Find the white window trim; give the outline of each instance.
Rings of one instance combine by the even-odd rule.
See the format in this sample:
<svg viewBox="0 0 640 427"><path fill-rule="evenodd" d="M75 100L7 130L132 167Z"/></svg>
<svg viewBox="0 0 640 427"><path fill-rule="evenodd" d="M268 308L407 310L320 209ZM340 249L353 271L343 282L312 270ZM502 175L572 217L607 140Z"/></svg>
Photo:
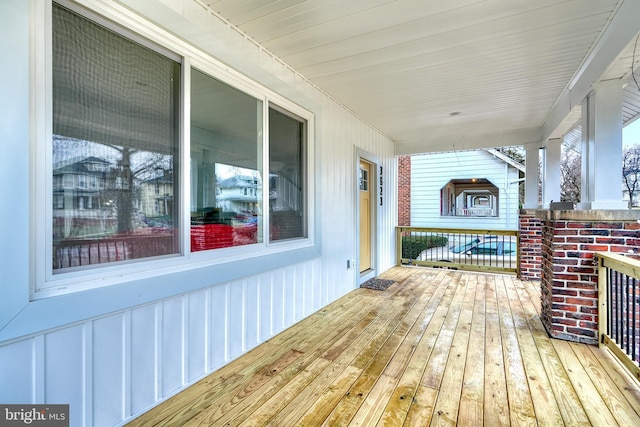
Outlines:
<svg viewBox="0 0 640 427"><path fill-rule="evenodd" d="M179 272L311 247L315 246L315 171L314 164L315 142L315 117L313 113L223 64L214 58L166 32L114 2L105 3L98 0L84 0L73 4L65 0L58 2L64 5L76 5L116 24L117 29L124 28L123 36L139 35L134 40L144 39L181 57L183 83L181 89L180 165L181 169L180 200L181 211L177 222L182 225L182 249L179 254L160 258L135 260L130 263L113 265L106 264L87 269L52 274L52 156L51 150L52 132L52 39L52 2L48 0L31 0L33 48L31 71L31 174L32 179L30 209L31 238L30 245L31 262L30 299L35 300ZM190 153L190 67L195 67L229 85L262 101L263 139L262 149L263 173L268 170L268 105L274 105L307 120L304 207L307 237L285 241L269 242L266 230L263 243L190 253L190 219L189 215L190 179L189 171ZM268 225L268 191L262 191L264 223Z"/></svg>

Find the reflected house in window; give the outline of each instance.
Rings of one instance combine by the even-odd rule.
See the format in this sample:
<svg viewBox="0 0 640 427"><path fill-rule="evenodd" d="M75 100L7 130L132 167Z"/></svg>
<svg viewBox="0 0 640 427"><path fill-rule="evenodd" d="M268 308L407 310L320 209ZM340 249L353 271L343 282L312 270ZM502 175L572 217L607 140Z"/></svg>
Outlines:
<svg viewBox="0 0 640 427"><path fill-rule="evenodd" d="M52 191L53 209L53 222L54 234L57 238L76 237L82 237L88 235L104 234L115 226L115 205L109 195L109 190L113 189L115 176L113 172L113 165L107 160L93 156L86 157L75 157L58 162L53 168L53 187Z"/></svg>
<svg viewBox="0 0 640 427"><path fill-rule="evenodd" d="M227 212L231 212L251 214L255 214L258 202L258 178L253 176L241 175L237 175L217 181L217 197L218 207Z"/></svg>
<svg viewBox="0 0 640 427"><path fill-rule="evenodd" d="M163 170L160 175L142 182L139 191L139 204L140 210L146 221L152 221L155 219L160 222L163 217L170 217L174 211L174 197L173 190L174 186L173 179L173 171L169 170Z"/></svg>

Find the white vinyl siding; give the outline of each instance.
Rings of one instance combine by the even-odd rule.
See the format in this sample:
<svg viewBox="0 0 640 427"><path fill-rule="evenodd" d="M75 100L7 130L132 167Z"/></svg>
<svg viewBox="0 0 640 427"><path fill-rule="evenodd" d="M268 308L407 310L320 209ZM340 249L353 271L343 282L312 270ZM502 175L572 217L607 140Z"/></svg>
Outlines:
<svg viewBox="0 0 640 427"><path fill-rule="evenodd" d="M418 155L412 156L411 171L411 226L422 227L463 228L518 229L518 170L483 150ZM450 181L454 179L472 179L475 178L485 178L498 188L499 192L498 203L498 216L492 217L461 217L441 215L441 189Z"/></svg>

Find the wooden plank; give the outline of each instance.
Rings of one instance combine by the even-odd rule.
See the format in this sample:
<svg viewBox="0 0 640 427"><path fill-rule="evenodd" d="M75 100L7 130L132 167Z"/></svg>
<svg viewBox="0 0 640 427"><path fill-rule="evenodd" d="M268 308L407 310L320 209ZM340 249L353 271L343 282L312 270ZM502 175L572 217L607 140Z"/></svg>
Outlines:
<svg viewBox="0 0 640 427"><path fill-rule="evenodd" d="M600 396L606 405L621 425L640 426L640 401L636 400L628 400L618 387L615 381L611 378L610 373L595 356L588 346L572 343L570 345L577 358L585 369L586 373L592 380Z"/></svg>
<svg viewBox="0 0 640 427"><path fill-rule="evenodd" d="M486 321L485 316L485 286L486 276L474 276L476 283L476 292L471 325L471 341L467 353L467 358L459 407L458 421L460 425L478 426L484 424L484 397L485 357L485 325Z"/></svg>
<svg viewBox="0 0 640 427"><path fill-rule="evenodd" d="M487 277L485 284L486 309L485 366L484 416L485 426L510 426L509 409L505 402L508 402L503 351L502 350L502 342L495 281L495 277Z"/></svg>
<svg viewBox="0 0 640 427"><path fill-rule="evenodd" d="M438 390L418 385L411 407L404 422L404 426L411 427L423 427L429 425L431 421L435 404L438 394Z"/></svg>
<svg viewBox="0 0 640 427"><path fill-rule="evenodd" d="M313 403L334 380L362 353L371 352L375 354L380 346L397 325L398 318L402 318L413 306L417 300L417 296L411 295L408 300L399 299L394 301L391 305L396 307L392 310L386 310L387 316L381 316L373 322L355 339L350 340L349 346L317 377L303 390L298 393L288 405L289 409L285 412L277 413L270 422L275 425L291 425L304 415ZM263 407L269 405L268 401Z"/></svg>
<svg viewBox="0 0 640 427"><path fill-rule="evenodd" d="M325 422L326 425L343 425L347 423L354 417L362 403L367 399L369 394L375 385L376 380L387 367L392 375L394 372L393 364L389 362L398 354L397 348L402 344L398 340L402 335L402 339L407 335L406 328L411 325L407 322L403 328L404 332L396 331L389 340L385 344L386 349L382 350L377 354L370 356L363 353L363 356L354 362L355 366L362 366L364 370L362 374L336 406ZM419 310L424 314L424 305L428 302L436 306L440 300L440 293L439 288L431 288L428 293L423 293L419 304L417 304L415 314L410 317L413 325L412 331L416 331L415 324L420 315ZM445 272L443 272L437 277L444 276ZM420 331L420 324L416 329ZM403 352L400 352L400 357L402 357ZM438 291L434 296L434 291Z"/></svg>
<svg viewBox="0 0 640 427"><path fill-rule="evenodd" d="M507 389L511 423L518 425L536 425L536 421L531 394L528 386L526 374L514 322L505 288L504 276L496 276L496 293L498 302L501 332L505 366L505 373L507 381Z"/></svg>
<svg viewBox="0 0 640 427"><path fill-rule="evenodd" d="M615 418L600 396L596 387L585 371L577 356L573 351L570 343L566 341L556 340L551 340L578 396L591 425L597 425L608 426L617 424Z"/></svg>
<svg viewBox="0 0 640 427"><path fill-rule="evenodd" d="M458 422L458 412L467 357L475 297L477 281L469 280L470 276L465 275L465 279L460 282L466 282L466 289L453 340L441 386L431 422L432 426L448 425L455 426Z"/></svg>
<svg viewBox="0 0 640 427"><path fill-rule="evenodd" d="M421 382L422 386L439 389L441 384L454 335L460 313L465 290L460 284L461 276L462 273L457 272L451 275L452 283L455 289L455 294L448 311L447 316L435 344L435 347L429 361L427 368L424 373Z"/></svg>
<svg viewBox="0 0 640 427"><path fill-rule="evenodd" d="M440 286L438 298L434 297L430 303L439 303L435 307L428 306L425 310L423 319L420 329L425 328L420 340L406 366L378 424L382 426L391 425L401 425L403 420L408 417L409 411L413 411L412 419L424 419L424 404L432 411L435 400L427 402L420 402L419 385L438 336L446 317L456 290L453 286ZM424 390L427 396L432 396Z"/></svg>
<svg viewBox="0 0 640 427"><path fill-rule="evenodd" d="M509 276L475 274L444 269L394 267L381 276L398 282L385 291L358 289L226 366L134 421L132 425L326 425L426 426L457 423L457 425L486 425L486 427L536 422L538 425L640 425L640 386L611 355L608 350L576 343L562 342L549 338L539 316L540 303L539 284L521 281ZM517 407L524 399L524 415L533 408L535 417L523 415Z"/></svg>
<svg viewBox="0 0 640 427"><path fill-rule="evenodd" d="M535 415L538 425L552 427L563 425L563 419L544 368L544 363L539 354L521 302L513 279L508 277L502 277L509 302L518 342L528 382L527 384L535 411Z"/></svg>
<svg viewBox="0 0 640 427"><path fill-rule="evenodd" d="M543 366L555 399L562 416L563 421L567 425L588 425L589 421L587 415L560 359L555 348L540 319L536 303L539 299L527 292L531 299L521 298L521 303L523 307L523 315L525 316L535 342L538 354L543 362Z"/></svg>
<svg viewBox="0 0 640 427"><path fill-rule="evenodd" d="M249 352L232 364L226 366L193 385L178 395L171 398L152 411L134 420L131 425L144 425L162 423L173 423L180 424L185 422L193 417L206 411L209 407L242 389L253 380L251 376L278 360L293 346L307 350L306 343L310 345L317 345L321 342L332 343L334 337L343 333L350 324L346 321L362 312L363 307L353 303L349 297L338 303L329 305L313 318L308 321L303 321L298 324L299 328L290 329L279 334L274 338ZM313 331L317 331L318 327L323 322L328 325L331 332L326 336L326 340L320 342L316 339L300 339ZM378 307L370 311L370 316L374 317L378 315ZM336 316L324 316L334 312Z"/></svg>
<svg viewBox="0 0 640 427"><path fill-rule="evenodd" d="M619 363L615 355L611 354L607 349L597 348L594 346L587 346L587 349L593 353L595 359L602 364L610 380L615 383L620 393L631 405L636 413L640 415L640 383L630 375L626 367Z"/></svg>

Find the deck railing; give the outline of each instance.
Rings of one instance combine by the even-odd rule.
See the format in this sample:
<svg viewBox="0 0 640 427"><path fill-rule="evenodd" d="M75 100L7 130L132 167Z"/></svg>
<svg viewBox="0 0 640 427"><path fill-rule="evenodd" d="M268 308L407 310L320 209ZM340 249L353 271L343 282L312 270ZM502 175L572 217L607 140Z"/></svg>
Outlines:
<svg viewBox="0 0 640 427"><path fill-rule="evenodd" d="M602 252L595 252L598 260L598 296L599 300L598 321L600 345L609 348L631 372L640 381L640 261L614 253Z"/></svg>
<svg viewBox="0 0 640 427"><path fill-rule="evenodd" d="M512 230L455 229L437 228L406 227L396 227L396 255L397 265L412 265L481 271L506 272L513 272L517 273L519 264L518 231Z"/></svg>

